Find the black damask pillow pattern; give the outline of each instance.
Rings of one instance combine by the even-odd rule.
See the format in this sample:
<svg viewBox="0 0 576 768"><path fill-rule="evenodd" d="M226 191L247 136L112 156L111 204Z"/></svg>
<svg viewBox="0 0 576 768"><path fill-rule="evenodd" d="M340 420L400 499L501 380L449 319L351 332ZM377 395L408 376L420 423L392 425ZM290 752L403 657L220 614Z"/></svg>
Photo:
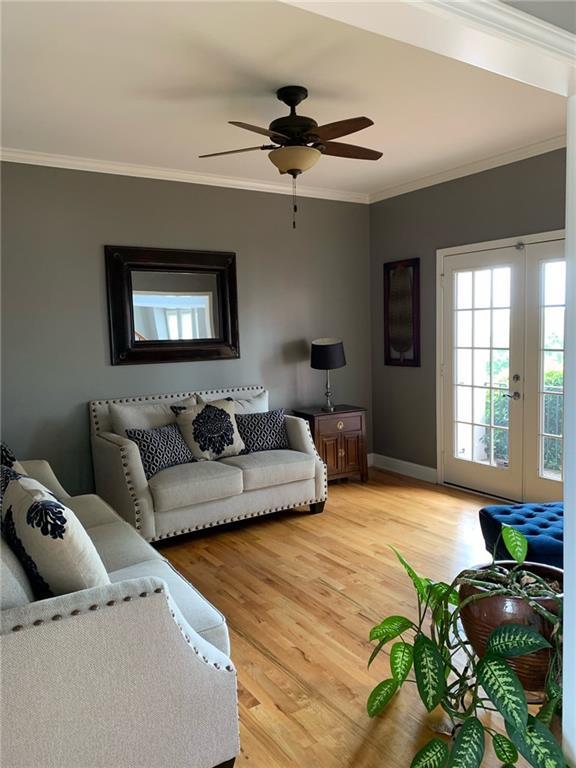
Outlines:
<svg viewBox="0 0 576 768"><path fill-rule="evenodd" d="M0 442L0 464L4 467L12 468L16 461L16 457L10 448L4 442Z"/></svg>
<svg viewBox="0 0 576 768"><path fill-rule="evenodd" d="M187 443L196 459L212 460L240 454L244 448L244 444L240 436L234 415L235 407L233 402L226 400L220 400L188 407L177 414L177 422Z"/></svg>
<svg viewBox="0 0 576 768"><path fill-rule="evenodd" d="M3 537L19 560L29 579L35 596L40 599L88 588L109 584L110 580L95 546L73 511L69 509L39 482L10 468L2 467L2 510L1 529Z"/></svg>
<svg viewBox="0 0 576 768"><path fill-rule="evenodd" d="M141 457L146 479L149 479L161 470L177 465L194 462L196 460L176 424L167 424L167 425L150 429L136 429L126 430L126 436L137 444Z"/></svg>
<svg viewBox="0 0 576 768"><path fill-rule="evenodd" d="M286 427L284 409L277 409L268 412L236 415L236 420L239 432L245 445L244 454L272 450L289 449L288 435Z"/></svg>

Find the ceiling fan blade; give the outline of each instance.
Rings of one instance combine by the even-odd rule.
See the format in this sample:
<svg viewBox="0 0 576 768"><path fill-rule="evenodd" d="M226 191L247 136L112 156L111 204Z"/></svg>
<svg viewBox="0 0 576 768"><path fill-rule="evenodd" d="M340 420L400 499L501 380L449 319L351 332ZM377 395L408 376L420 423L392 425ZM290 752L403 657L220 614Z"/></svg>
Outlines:
<svg viewBox="0 0 576 768"><path fill-rule="evenodd" d="M366 117L356 117L319 126L309 132L323 141L335 139L364 129L373 125L373 121Z"/></svg>
<svg viewBox="0 0 576 768"><path fill-rule="evenodd" d="M265 145L261 146L258 146L226 151L219 152L206 154L198 156L200 158L205 158L218 156L225 155L247 152L258 150L275 149L274 145Z"/></svg>
<svg viewBox="0 0 576 768"><path fill-rule="evenodd" d="M318 148L326 155L356 159L371 160L377 160L381 158L383 153L378 151L367 148L349 144L337 142L330 142L328 141L321 144Z"/></svg>
<svg viewBox="0 0 576 768"><path fill-rule="evenodd" d="M270 131L269 129L263 128L246 123L242 122L234 121L229 121L229 124L257 133L268 136L276 141L277 136L280 139L288 139L289 137L281 133Z"/></svg>

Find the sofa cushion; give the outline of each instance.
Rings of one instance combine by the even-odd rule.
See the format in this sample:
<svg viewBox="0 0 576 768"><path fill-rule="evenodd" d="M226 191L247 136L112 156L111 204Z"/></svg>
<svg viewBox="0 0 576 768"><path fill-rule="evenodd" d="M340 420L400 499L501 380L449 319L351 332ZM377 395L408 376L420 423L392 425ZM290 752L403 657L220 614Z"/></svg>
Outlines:
<svg viewBox="0 0 576 768"><path fill-rule="evenodd" d="M309 454L290 450L273 450L222 459L218 463L242 470L244 487L245 490L254 490L314 478L316 466L314 457Z"/></svg>
<svg viewBox="0 0 576 768"><path fill-rule="evenodd" d="M139 450L146 479L150 479L155 474L163 469L181 464L196 461L190 449L186 443L177 424L168 424L163 426L150 429L126 429L126 436L137 444Z"/></svg>
<svg viewBox="0 0 576 768"><path fill-rule="evenodd" d="M122 518L102 499L93 493L66 498L66 505L74 512L84 527L88 529L92 527L109 523L121 522Z"/></svg>
<svg viewBox="0 0 576 768"><path fill-rule="evenodd" d="M31 585L22 565L6 541L3 538L0 542L0 609L2 610L27 604L34 600L34 596Z"/></svg>
<svg viewBox="0 0 576 768"><path fill-rule="evenodd" d="M87 533L97 550L108 572L131 566L138 563L152 560L163 559L161 555L137 533L135 529L126 522L117 520L111 523L93 526L87 529Z"/></svg>
<svg viewBox="0 0 576 768"><path fill-rule="evenodd" d="M267 412L235 415L239 432L245 446L243 453L247 453L283 449L289 449L289 443L283 408Z"/></svg>
<svg viewBox="0 0 576 768"><path fill-rule="evenodd" d="M163 470L152 477L149 484L153 498L156 512L161 512L229 497L241 494L243 490L243 480L242 473L239 469L232 466L227 466L220 462L213 462L204 461L181 465Z"/></svg>
<svg viewBox="0 0 576 768"><path fill-rule="evenodd" d="M66 507L40 483L32 478L22 476L9 469L3 469L3 485L5 489L2 506L2 533L24 568L36 595L39 599L108 584L109 580L104 565L84 528L72 510Z"/></svg>
<svg viewBox="0 0 576 768"><path fill-rule="evenodd" d="M125 436L126 429L151 429L175 422L175 415L168 403L152 403L145 401L137 404L117 403L111 403L109 409L112 431L118 435Z"/></svg>
<svg viewBox="0 0 576 768"><path fill-rule="evenodd" d="M166 561L162 559L147 562L120 569L110 573L110 578L113 583L145 576L153 576L162 579L166 582L170 594L183 616L194 630L224 653L229 655L229 645L227 628L224 616Z"/></svg>
<svg viewBox="0 0 576 768"><path fill-rule="evenodd" d="M235 414L248 414L264 412L268 410L268 392L265 391L251 397L244 398L228 396L222 399L235 403ZM213 402L214 400L223 398L221 394L212 397L206 394L201 395L197 393L196 397L198 403L202 403Z"/></svg>
<svg viewBox="0 0 576 768"><path fill-rule="evenodd" d="M173 409L177 411L177 423L187 443L196 459L202 459L211 460L227 456L236 456L245 448L237 428L234 405L231 401L220 400L207 404L201 404L188 407L180 411L176 405Z"/></svg>

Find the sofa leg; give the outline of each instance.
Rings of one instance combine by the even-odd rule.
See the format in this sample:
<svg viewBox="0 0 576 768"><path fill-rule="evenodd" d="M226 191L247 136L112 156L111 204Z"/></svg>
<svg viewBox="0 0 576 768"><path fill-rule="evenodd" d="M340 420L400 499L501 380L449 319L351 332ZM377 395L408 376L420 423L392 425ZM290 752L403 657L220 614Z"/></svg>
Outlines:
<svg viewBox="0 0 576 768"><path fill-rule="evenodd" d="M322 513L324 509L325 505L325 501L320 501L322 502L318 502L311 504L310 505L310 512L311 514L315 514Z"/></svg>
<svg viewBox="0 0 576 768"><path fill-rule="evenodd" d="M231 759L214 767L215 768L233 768L235 761L236 757Z"/></svg>

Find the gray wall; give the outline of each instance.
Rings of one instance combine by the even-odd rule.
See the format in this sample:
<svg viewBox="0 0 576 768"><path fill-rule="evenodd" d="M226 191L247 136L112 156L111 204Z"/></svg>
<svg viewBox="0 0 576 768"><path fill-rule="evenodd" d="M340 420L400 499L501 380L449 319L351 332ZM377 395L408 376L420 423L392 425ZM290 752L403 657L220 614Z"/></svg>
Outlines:
<svg viewBox="0 0 576 768"><path fill-rule="evenodd" d="M2 267L2 436L21 458L47 457L70 491L89 490L92 484L86 401L92 399L259 383L270 389L272 406L291 406L320 401L324 376L308 366L308 343L317 336L342 336L349 365L333 375L337 400L370 406L369 206L302 198L296 231L291 230L291 199L287 196L5 163L2 176L3 220ZM233 251L237 252L241 359L232 361L182 363L117 367L110 366L103 247L106 243L149 246Z"/></svg>
<svg viewBox="0 0 576 768"><path fill-rule="evenodd" d="M370 243L371 257L373 370L373 448L376 453L432 467L436 467L435 371L436 249L564 228L565 151L553 152L379 202L370 206ZM420 256L421 263L421 368L397 368L383 365L383 262Z"/></svg>

